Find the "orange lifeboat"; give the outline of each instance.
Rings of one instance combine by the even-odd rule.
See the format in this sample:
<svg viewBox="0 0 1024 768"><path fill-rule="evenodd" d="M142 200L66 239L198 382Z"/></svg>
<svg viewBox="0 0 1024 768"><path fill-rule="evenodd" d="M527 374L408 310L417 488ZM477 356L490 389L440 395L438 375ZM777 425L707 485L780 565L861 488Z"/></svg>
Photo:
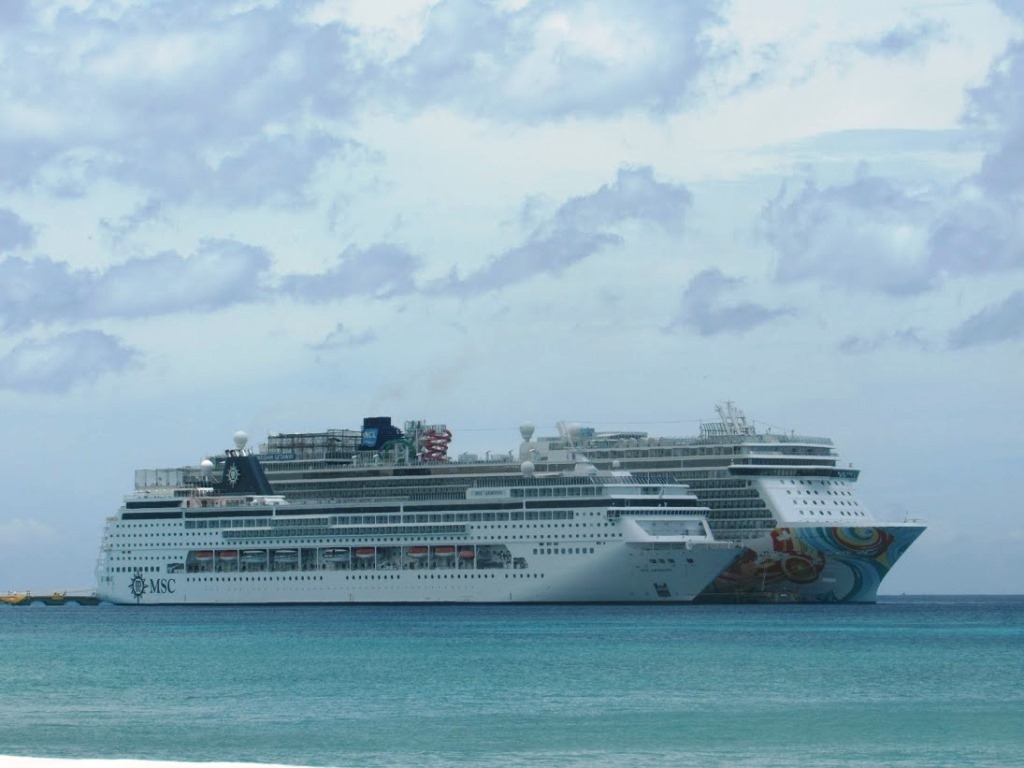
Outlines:
<svg viewBox="0 0 1024 768"><path fill-rule="evenodd" d="M470 560L474 559L475 555L474 551L471 549L462 549L459 553L459 557L464 560Z"/></svg>
<svg viewBox="0 0 1024 768"><path fill-rule="evenodd" d="M423 557L428 554L428 550L426 546L412 546L408 548L407 552L410 557L419 558Z"/></svg>
<svg viewBox="0 0 1024 768"><path fill-rule="evenodd" d="M443 545L434 547L434 551L437 556L448 557L454 555L455 551L455 547L448 545Z"/></svg>
<svg viewBox="0 0 1024 768"><path fill-rule="evenodd" d="M359 558L364 559L373 558L375 555L375 549L372 547L366 547L362 548L355 549L355 555Z"/></svg>

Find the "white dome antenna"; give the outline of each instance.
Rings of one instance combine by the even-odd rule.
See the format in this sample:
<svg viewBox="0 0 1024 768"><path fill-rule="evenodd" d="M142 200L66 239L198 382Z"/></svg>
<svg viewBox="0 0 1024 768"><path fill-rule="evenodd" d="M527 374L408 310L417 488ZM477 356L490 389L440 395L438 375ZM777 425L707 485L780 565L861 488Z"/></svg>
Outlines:
<svg viewBox="0 0 1024 768"><path fill-rule="evenodd" d="M519 429L523 442L529 442L534 434L535 428L533 424L529 422L524 422Z"/></svg>
<svg viewBox="0 0 1024 768"><path fill-rule="evenodd" d="M234 433L233 440L236 447L239 451L243 450L247 444L248 440L248 436L246 432L240 430Z"/></svg>

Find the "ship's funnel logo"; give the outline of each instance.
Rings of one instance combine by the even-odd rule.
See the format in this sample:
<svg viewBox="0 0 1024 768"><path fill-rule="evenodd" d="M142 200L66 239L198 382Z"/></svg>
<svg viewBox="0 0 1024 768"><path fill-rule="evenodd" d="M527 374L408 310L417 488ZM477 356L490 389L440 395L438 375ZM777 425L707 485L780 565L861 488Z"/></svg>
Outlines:
<svg viewBox="0 0 1024 768"><path fill-rule="evenodd" d="M231 486L234 487L237 483L241 474L237 464L232 463L228 469L226 477Z"/></svg>
<svg viewBox="0 0 1024 768"><path fill-rule="evenodd" d="M139 602L146 592L146 582L141 571L136 571L130 582L130 590L133 597Z"/></svg>

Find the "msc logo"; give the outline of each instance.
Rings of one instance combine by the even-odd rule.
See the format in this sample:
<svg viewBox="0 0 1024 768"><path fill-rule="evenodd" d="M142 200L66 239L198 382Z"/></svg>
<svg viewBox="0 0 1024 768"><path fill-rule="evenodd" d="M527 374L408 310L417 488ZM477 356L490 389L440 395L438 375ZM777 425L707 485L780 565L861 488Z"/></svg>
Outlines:
<svg viewBox="0 0 1024 768"><path fill-rule="evenodd" d="M146 579L143 575L141 571L137 570L132 577L129 586L131 594L135 598L137 603L141 602L144 595L149 594L171 594L175 592L175 579Z"/></svg>
<svg viewBox="0 0 1024 768"><path fill-rule="evenodd" d="M140 571L136 571L130 582L130 591L138 603L146 592L146 582Z"/></svg>

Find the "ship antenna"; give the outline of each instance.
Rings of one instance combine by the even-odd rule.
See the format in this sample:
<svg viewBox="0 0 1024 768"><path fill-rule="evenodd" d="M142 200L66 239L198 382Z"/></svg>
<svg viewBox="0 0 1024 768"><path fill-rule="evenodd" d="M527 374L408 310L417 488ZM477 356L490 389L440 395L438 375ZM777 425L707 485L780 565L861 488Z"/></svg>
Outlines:
<svg viewBox="0 0 1024 768"><path fill-rule="evenodd" d="M747 423L745 415L742 410L736 407L733 401L726 401L726 402L716 405L715 408L721 419L726 434L733 435L749 435L754 434L753 428Z"/></svg>

